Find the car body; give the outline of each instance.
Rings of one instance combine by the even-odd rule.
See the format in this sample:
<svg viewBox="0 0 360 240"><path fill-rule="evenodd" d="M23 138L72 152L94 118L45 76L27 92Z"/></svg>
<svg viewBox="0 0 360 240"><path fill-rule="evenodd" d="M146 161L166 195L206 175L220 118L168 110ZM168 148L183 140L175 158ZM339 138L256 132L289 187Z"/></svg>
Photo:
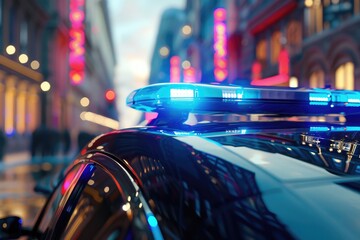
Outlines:
<svg viewBox="0 0 360 240"><path fill-rule="evenodd" d="M360 234L360 192L360 176L359 155L360 125L355 121L357 114L351 114L349 122L344 120L348 112L355 113L358 106L354 104L353 92L340 93L331 91L306 99L301 97L315 92L272 89L266 90L241 89L242 94L236 93L240 88L199 85L174 85L158 84L133 93L129 96L128 104L145 111L158 111L158 117L146 125L109 132L91 140L67 170L42 210L34 227L25 233L33 238L44 239L351 239L357 239ZM175 88L186 91L175 92L175 96L159 97L160 93ZM253 91L250 99L244 100L247 91ZM294 117L295 112L310 117ZM222 96L216 100L217 91L222 92ZM341 115L333 116L337 107ZM215 93L206 96L201 91ZM186 110L202 113L193 115ZM269 116L257 115L265 111ZM286 103L274 100L282 98ZM180 103L174 98L182 98ZM281 113L273 116L271 112ZM255 102L260 108L254 108ZM306 111L300 111L306 105ZM256 115L245 115L249 112ZM268 97L263 101L264 94Z"/></svg>

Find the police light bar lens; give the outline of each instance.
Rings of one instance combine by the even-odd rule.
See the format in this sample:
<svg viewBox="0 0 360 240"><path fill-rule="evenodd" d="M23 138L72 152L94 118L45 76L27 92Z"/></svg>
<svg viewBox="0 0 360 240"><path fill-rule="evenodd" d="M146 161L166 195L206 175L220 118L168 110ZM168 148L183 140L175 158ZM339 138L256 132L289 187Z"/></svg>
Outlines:
<svg viewBox="0 0 360 240"><path fill-rule="evenodd" d="M128 96L127 101L128 106L141 111L150 112L168 112L175 111L199 113L226 113L249 114L266 114L285 115L308 116L330 114L341 114L345 115L356 114L360 114L360 93L355 91L328 90L320 89L305 90L301 89L273 88L248 88L237 86L229 86L200 84L178 83L163 83L150 85L134 91Z"/></svg>
<svg viewBox="0 0 360 240"><path fill-rule="evenodd" d="M190 89L181 89L171 88L170 91L170 98L193 98L194 96L194 91Z"/></svg>

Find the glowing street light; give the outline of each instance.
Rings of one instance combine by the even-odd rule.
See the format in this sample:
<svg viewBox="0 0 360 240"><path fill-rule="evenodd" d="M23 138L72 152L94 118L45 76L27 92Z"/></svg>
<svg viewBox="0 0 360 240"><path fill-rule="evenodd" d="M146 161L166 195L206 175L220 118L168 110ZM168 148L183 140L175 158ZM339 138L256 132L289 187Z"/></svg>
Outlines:
<svg viewBox="0 0 360 240"><path fill-rule="evenodd" d="M51 84L47 81L43 81L40 86L40 87L43 92L46 92L50 90L51 88Z"/></svg>
<svg viewBox="0 0 360 240"><path fill-rule="evenodd" d="M168 47L164 46L160 48L159 52L162 57L167 57L169 55L169 51L170 52Z"/></svg>
<svg viewBox="0 0 360 240"><path fill-rule="evenodd" d="M183 35L187 36L191 35L192 31L192 29L190 25L186 25L182 27L182 31Z"/></svg>
<svg viewBox="0 0 360 240"><path fill-rule="evenodd" d="M86 107L89 106L90 102L89 98L85 97L83 97L82 99L81 97L80 103L82 107Z"/></svg>
<svg viewBox="0 0 360 240"><path fill-rule="evenodd" d="M6 48L6 53L10 55L12 55L16 52L16 48L12 45L8 45Z"/></svg>
<svg viewBox="0 0 360 240"><path fill-rule="evenodd" d="M33 70L36 70L40 68L40 64L37 60L33 60L30 65Z"/></svg>
<svg viewBox="0 0 360 240"><path fill-rule="evenodd" d="M29 60L27 55L25 54L21 54L19 57L19 62L23 64L27 63L28 61Z"/></svg>

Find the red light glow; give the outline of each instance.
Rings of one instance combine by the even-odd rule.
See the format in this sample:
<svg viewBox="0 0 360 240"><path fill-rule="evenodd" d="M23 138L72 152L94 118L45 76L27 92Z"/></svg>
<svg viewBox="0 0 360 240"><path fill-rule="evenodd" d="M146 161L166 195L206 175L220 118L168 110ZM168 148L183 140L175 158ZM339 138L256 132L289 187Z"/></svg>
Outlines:
<svg viewBox="0 0 360 240"><path fill-rule="evenodd" d="M146 112L145 114L145 118L147 122L149 122L154 119L158 116L158 113L150 112Z"/></svg>
<svg viewBox="0 0 360 240"><path fill-rule="evenodd" d="M286 49L282 49L279 55L279 74L289 75L289 64L290 60L289 59L289 55Z"/></svg>
<svg viewBox="0 0 360 240"><path fill-rule="evenodd" d="M70 14L70 20L71 22L81 24L84 20L85 17L84 12L77 10L76 10Z"/></svg>
<svg viewBox="0 0 360 240"><path fill-rule="evenodd" d="M71 27L69 31L69 35L70 39L69 46L70 51L69 56L70 76L70 80L72 84L77 85L83 82L85 73L85 37L84 26L85 14L84 10L85 6L85 0L70 0L70 9L69 18L71 25Z"/></svg>
<svg viewBox="0 0 360 240"><path fill-rule="evenodd" d="M226 79L227 75L228 74L226 69L221 69L217 68L216 70L215 68L214 75L215 73L215 78L219 81L224 81Z"/></svg>
<svg viewBox="0 0 360 240"><path fill-rule="evenodd" d="M180 82L180 73L181 75L180 66L180 57L178 56L172 56L170 60L170 82Z"/></svg>
<svg viewBox="0 0 360 240"><path fill-rule="evenodd" d="M224 61L226 60L219 58L218 58L214 59L214 61L215 65L219 66L221 68L226 69L227 67L227 61Z"/></svg>
<svg viewBox="0 0 360 240"><path fill-rule="evenodd" d="M223 8L217 8L219 9L215 9L214 13L214 17L215 21L225 21L226 19L226 10Z"/></svg>
<svg viewBox="0 0 360 240"><path fill-rule="evenodd" d="M196 71L194 67L190 67L186 69L184 69L184 82L191 83L197 82L196 81Z"/></svg>
<svg viewBox="0 0 360 240"><path fill-rule="evenodd" d="M257 80L261 79L261 75L262 67L260 63L256 61L256 62L253 63L252 68L252 78L253 80Z"/></svg>
<svg viewBox="0 0 360 240"><path fill-rule="evenodd" d="M215 80L219 82L223 81L227 78L228 74L227 67L227 43L226 45L227 40L226 31L227 31L226 26L226 10L223 8L219 8L214 11L214 49L215 53L214 54L214 72Z"/></svg>
<svg viewBox="0 0 360 240"><path fill-rule="evenodd" d="M256 86L271 86L280 85L285 83L288 82L289 79L287 75L277 75L267 78L255 80L252 80L251 85Z"/></svg>
<svg viewBox="0 0 360 240"><path fill-rule="evenodd" d="M77 85L81 83L82 83L83 79L83 75L82 72L75 71L71 71L70 74L70 79L73 84Z"/></svg>
<svg viewBox="0 0 360 240"><path fill-rule="evenodd" d="M289 55L286 49L282 49L279 55L278 62L278 67L279 65L278 72L279 70L278 75L272 76L267 78L261 79L261 75L262 69L261 64L257 61L253 63L252 68L252 80L251 85L256 86L271 86L282 85L288 82L289 80L289 71L290 67L289 66L290 62Z"/></svg>
<svg viewBox="0 0 360 240"><path fill-rule="evenodd" d="M116 95L114 91L112 90L107 90L105 94L105 97L108 102L111 102L115 100Z"/></svg>

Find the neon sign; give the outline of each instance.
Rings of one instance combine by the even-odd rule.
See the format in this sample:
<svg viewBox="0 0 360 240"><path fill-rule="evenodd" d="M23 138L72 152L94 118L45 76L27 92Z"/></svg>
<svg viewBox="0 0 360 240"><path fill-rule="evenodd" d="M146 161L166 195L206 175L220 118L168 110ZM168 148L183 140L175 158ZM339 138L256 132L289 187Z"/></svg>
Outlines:
<svg viewBox="0 0 360 240"><path fill-rule="evenodd" d="M189 83L195 83L196 81L196 69L194 67L191 67L184 69L184 82Z"/></svg>
<svg viewBox="0 0 360 240"><path fill-rule="evenodd" d="M170 82L180 82L180 73L181 75L180 66L180 57L178 56L172 56L170 60Z"/></svg>
<svg viewBox="0 0 360 240"><path fill-rule="evenodd" d="M214 52L215 50L214 57L214 72L215 80L219 82L223 81L227 78L228 74L227 67L227 61L226 28L226 10L223 8L217 8L214 12Z"/></svg>
<svg viewBox="0 0 360 240"><path fill-rule="evenodd" d="M69 75L71 83L75 85L78 85L82 83L84 79L85 67L85 33L84 29L85 11L84 12L85 6L85 0L70 0L70 11L69 18L71 26L69 32L70 41L69 46L70 51L69 54L69 59L70 73Z"/></svg>
<svg viewBox="0 0 360 240"><path fill-rule="evenodd" d="M262 69L261 64L257 61L254 62L252 68L252 78L251 85L256 86L268 86L283 85L289 82L290 62L289 55L286 49L282 49L279 55L278 60L278 73L277 75L266 78L261 79L261 73Z"/></svg>

